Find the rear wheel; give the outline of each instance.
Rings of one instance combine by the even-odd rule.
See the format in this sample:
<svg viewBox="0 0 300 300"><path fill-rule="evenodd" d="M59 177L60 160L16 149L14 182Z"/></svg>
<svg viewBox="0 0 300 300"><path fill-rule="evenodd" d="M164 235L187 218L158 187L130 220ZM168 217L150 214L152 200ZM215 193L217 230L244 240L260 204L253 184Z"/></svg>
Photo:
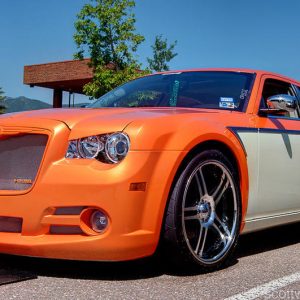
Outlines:
<svg viewBox="0 0 300 300"><path fill-rule="evenodd" d="M165 250L167 250L167 255L180 264L199 266L206 270L215 269L223 265L230 257L236 245L239 233L241 217L241 212L240 195L237 175L230 161L219 150L208 150L199 154L190 161L179 177L173 189L167 210L164 227L164 234Z"/></svg>

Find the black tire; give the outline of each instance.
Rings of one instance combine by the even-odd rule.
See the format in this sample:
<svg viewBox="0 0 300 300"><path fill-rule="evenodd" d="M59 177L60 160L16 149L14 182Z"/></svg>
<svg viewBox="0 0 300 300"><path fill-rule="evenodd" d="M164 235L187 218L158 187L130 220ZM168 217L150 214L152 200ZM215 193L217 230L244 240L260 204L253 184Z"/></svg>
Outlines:
<svg viewBox="0 0 300 300"><path fill-rule="evenodd" d="M173 188L166 211L162 235L163 241L163 249L166 256L175 264L186 267L193 267L199 268L205 271L210 271L218 269L228 262L232 255L237 244L240 229L241 217L241 209L240 192L238 178L236 171L230 161L218 150L206 150L194 157L183 170Z"/></svg>

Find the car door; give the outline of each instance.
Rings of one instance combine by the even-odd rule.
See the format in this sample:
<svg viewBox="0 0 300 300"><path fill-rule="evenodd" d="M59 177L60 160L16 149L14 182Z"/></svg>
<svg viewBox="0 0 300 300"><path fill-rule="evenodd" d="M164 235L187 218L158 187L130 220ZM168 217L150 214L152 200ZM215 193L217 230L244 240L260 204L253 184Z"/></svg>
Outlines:
<svg viewBox="0 0 300 300"><path fill-rule="evenodd" d="M258 149L257 162L258 167L257 178L257 189L256 194L248 204L247 221L252 222L258 221L253 227L257 226L258 228L267 227L273 224L279 224L295 220L300 218L300 186L299 182L300 172L300 133L299 102L297 108L293 113L288 113L284 115L268 115L259 114L257 118L258 144L257 151ZM262 80L261 96L260 109L266 108L268 104L267 100L271 96L278 94L286 94L297 97L299 94L296 86L287 81L270 76L264 76Z"/></svg>

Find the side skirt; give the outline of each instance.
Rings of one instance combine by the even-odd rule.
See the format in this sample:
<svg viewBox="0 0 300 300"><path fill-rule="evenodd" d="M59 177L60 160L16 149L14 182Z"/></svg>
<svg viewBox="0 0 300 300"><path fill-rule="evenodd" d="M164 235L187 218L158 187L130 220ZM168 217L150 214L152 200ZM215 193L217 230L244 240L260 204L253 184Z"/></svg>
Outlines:
<svg viewBox="0 0 300 300"><path fill-rule="evenodd" d="M245 226L241 234L244 234L254 232L260 230L290 223L300 222L300 211L296 212L294 212L286 214L271 216L272 217L265 217L247 220L245 222Z"/></svg>

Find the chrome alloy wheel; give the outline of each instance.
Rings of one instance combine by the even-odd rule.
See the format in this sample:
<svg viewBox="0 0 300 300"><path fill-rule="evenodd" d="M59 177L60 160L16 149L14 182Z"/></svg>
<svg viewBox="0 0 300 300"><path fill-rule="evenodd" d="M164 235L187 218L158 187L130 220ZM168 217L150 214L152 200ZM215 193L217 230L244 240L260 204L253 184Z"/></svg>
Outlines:
<svg viewBox="0 0 300 300"><path fill-rule="evenodd" d="M222 259L229 250L233 243L236 230L238 216L237 213L237 193L232 176L225 165L215 160L206 160L198 165L193 171L186 182L183 195L182 210L182 225L184 237L189 249L195 258L204 264L213 264Z"/></svg>

